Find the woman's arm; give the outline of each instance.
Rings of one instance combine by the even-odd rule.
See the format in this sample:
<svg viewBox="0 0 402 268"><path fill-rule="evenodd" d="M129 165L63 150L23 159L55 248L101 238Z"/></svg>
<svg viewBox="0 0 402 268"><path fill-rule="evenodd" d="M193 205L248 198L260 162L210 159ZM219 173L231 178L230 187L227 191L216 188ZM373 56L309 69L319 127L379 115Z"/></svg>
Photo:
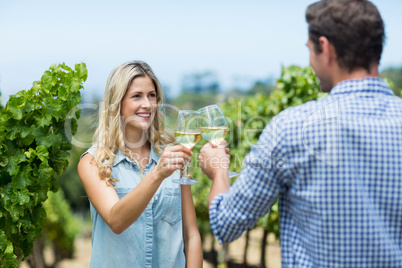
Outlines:
<svg viewBox="0 0 402 268"><path fill-rule="evenodd" d="M98 167L91 164L92 157L89 153L82 157L77 167L80 179L89 198L92 204L99 214L112 230L115 234L120 234L132 224L142 213L164 179L172 174L176 170L182 168L184 164L184 160L190 160L191 152L183 146L177 146L167 147L164 151L158 163L152 171L148 173L134 189L120 200L117 194L113 187L107 186L106 182L99 177L98 172Z"/></svg>
<svg viewBox="0 0 402 268"><path fill-rule="evenodd" d="M184 247L186 258L186 267L202 267L203 263L203 253L201 239L197 224L195 210L191 192L191 186L187 185L181 185L182 205L183 232L184 243Z"/></svg>

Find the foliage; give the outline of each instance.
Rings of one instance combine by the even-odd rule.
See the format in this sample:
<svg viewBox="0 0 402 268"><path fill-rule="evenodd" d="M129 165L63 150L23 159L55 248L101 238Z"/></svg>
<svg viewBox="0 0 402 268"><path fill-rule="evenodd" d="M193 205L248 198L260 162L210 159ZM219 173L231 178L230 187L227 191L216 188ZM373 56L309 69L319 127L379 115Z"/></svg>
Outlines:
<svg viewBox="0 0 402 268"><path fill-rule="evenodd" d="M203 94L196 93L184 92L174 100L170 103L176 107L180 107L181 110L189 110L198 109L205 106L210 104L216 101L218 97L216 94L208 93L201 93ZM177 117L177 112L176 112L171 109L167 109L166 111L168 116L172 116ZM173 111L174 115L172 113Z"/></svg>
<svg viewBox="0 0 402 268"><path fill-rule="evenodd" d="M69 205L65 198L62 189L55 193L51 192L48 193L48 199L42 204L46 212L46 216L43 221L43 232L39 237L35 239L32 252L26 259L26 263L31 267L55 267L57 263L66 258L72 258L74 253L74 243L76 235L78 234L81 223L75 218ZM50 245L53 255L53 263L49 265L45 260L45 246Z"/></svg>
<svg viewBox="0 0 402 268"><path fill-rule="evenodd" d="M229 144L231 159L231 170L236 171L241 171L243 160L249 151L252 145L256 143L263 129L273 117L281 111L289 107L302 104L308 101L319 99L327 94L319 92L319 84L317 79L310 67L303 68L296 66L290 66L282 69L281 77L277 81L275 89L268 97L264 94L258 94L243 99L235 98L231 98L220 106L223 113L226 117L229 125L230 131L227 138ZM211 183L202 173L198 168L194 168L194 177L198 180L198 184L192 186L193 194L198 222L201 232L206 232L210 231L208 223L208 196ZM279 220L278 201L271 208L270 213L261 218L256 225L266 228L278 237L279 235ZM193 166L198 167L196 156L193 160ZM200 145L194 149L194 155L197 155Z"/></svg>
<svg viewBox="0 0 402 268"><path fill-rule="evenodd" d="M74 70L64 64L52 65L43 75L40 81L35 81L31 89L27 91L21 91L11 96L0 114L0 194L1 198L0 217L0 266L5 267L17 267L19 257L24 260L32 250L33 240L40 234L45 213L42 203L47 199L49 190L56 191L57 187L54 175L63 173L68 164L68 155L67 151L71 149L71 144L65 134L65 121L71 118L71 133L75 133L77 129L77 122L74 116L79 119L80 111L70 114L68 113L81 101L80 90L87 77L87 70L84 63L76 64Z"/></svg>
<svg viewBox="0 0 402 268"><path fill-rule="evenodd" d="M264 94L268 96L270 95L275 88L274 84L271 79L266 80L268 81L256 81L252 88L248 91L248 95L254 95L260 93Z"/></svg>
<svg viewBox="0 0 402 268"><path fill-rule="evenodd" d="M392 67L388 67L390 68L387 68L382 71L380 76L383 78L386 78L386 80L390 81L393 86L392 87L396 96L402 96L402 67L398 68Z"/></svg>
<svg viewBox="0 0 402 268"><path fill-rule="evenodd" d="M191 186L192 193L197 219L198 228L200 232L201 237L203 238L207 235L212 233L211 232L209 221L209 212L208 201L211 184L211 181L204 175L199 167L198 157L200 150L206 141L202 139L193 149L193 155L191 164L192 168L192 176L196 179L198 183Z"/></svg>
<svg viewBox="0 0 402 268"><path fill-rule="evenodd" d="M79 148L74 145L70 152L69 161L69 165L65 171L57 180L60 186L64 193L66 200L73 211L81 214L87 212L89 209L89 202L82 184L80 180L78 175L77 166L81 156L87 149L85 148Z"/></svg>
<svg viewBox="0 0 402 268"><path fill-rule="evenodd" d="M77 131L72 139L72 149L70 150L69 165L65 171L57 180L64 193L65 197L75 214L78 214L85 217L89 215L89 202L84 188L78 175L77 166L80 160L81 155L92 145L92 138L97 126L98 116L98 107L101 101L98 99L87 100L89 101L81 100L81 115L78 121L78 127Z"/></svg>
<svg viewBox="0 0 402 268"><path fill-rule="evenodd" d="M74 250L74 242L75 238L79 231L78 223L75 219L71 209L64 197L63 191L59 190L57 193L49 192L48 199L43 203L46 213L46 217L43 222L43 226L47 240L51 241L55 249L61 253L58 254L71 257Z"/></svg>
<svg viewBox="0 0 402 268"><path fill-rule="evenodd" d="M74 136L75 141L70 152L69 161L69 165L63 174L57 179L65 195L65 197L74 212L86 215L89 210L89 202L85 191L79 178L77 168L81 155L85 152L92 142L92 137L95 130L95 123L94 121L97 116L94 116L95 112L87 108L91 113L83 109L82 114L78 122L78 127L77 132Z"/></svg>

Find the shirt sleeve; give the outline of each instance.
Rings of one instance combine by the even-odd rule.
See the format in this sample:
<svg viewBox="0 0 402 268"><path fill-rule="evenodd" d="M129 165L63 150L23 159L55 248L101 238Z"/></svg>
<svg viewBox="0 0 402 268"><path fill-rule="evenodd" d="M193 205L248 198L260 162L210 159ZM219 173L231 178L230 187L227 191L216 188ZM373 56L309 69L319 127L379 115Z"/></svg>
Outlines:
<svg viewBox="0 0 402 268"><path fill-rule="evenodd" d="M80 159L85 155L88 153L93 156L94 156L96 148L95 146L91 146L89 149L80 156Z"/></svg>
<svg viewBox="0 0 402 268"><path fill-rule="evenodd" d="M274 117L261 134L258 141L251 149L244 162L245 165L239 176L235 182L226 193L218 194L212 201L209 210L211 228L219 243L230 242L240 237L244 231L252 228L256 223L259 218L268 213L270 208L276 200L280 187L280 180L284 175L286 168L286 162L284 150L285 132L280 126L280 118L278 114L278 117Z"/></svg>

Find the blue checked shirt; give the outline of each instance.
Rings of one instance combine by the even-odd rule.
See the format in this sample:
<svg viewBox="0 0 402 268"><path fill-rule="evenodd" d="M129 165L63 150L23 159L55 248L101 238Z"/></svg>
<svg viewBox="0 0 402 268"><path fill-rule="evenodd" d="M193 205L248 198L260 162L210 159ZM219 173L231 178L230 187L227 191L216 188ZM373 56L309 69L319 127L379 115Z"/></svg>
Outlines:
<svg viewBox="0 0 402 268"><path fill-rule="evenodd" d="M220 243L234 241L246 230L252 228L260 217L266 214L279 195L281 257L283 267L402 267L402 100L394 96L392 90L379 78L367 78L362 80L343 81L335 86L326 98L288 109L273 118L245 159L245 166L240 175L228 192L215 197L210 206L210 221L212 230Z"/></svg>

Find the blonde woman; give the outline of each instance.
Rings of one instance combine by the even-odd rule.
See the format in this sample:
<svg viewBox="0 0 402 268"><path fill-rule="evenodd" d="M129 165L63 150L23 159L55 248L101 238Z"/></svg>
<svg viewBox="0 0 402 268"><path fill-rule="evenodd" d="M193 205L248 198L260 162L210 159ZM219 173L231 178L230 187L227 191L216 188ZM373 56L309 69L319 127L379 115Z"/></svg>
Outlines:
<svg viewBox="0 0 402 268"><path fill-rule="evenodd" d="M90 201L91 216L93 224L92 241L92 250L90 267L142 267L202 267L202 251L200 235L197 226L194 206L189 186L176 184L171 181L180 177L180 170L192 155L191 151L180 145L173 145L174 139L164 128L164 116L158 108L162 103L163 95L161 86L148 64L138 61L120 65L111 72L107 81L103 102L99 115L99 124L93 140L93 145L82 157L78 165L78 170L80 178Z"/></svg>

